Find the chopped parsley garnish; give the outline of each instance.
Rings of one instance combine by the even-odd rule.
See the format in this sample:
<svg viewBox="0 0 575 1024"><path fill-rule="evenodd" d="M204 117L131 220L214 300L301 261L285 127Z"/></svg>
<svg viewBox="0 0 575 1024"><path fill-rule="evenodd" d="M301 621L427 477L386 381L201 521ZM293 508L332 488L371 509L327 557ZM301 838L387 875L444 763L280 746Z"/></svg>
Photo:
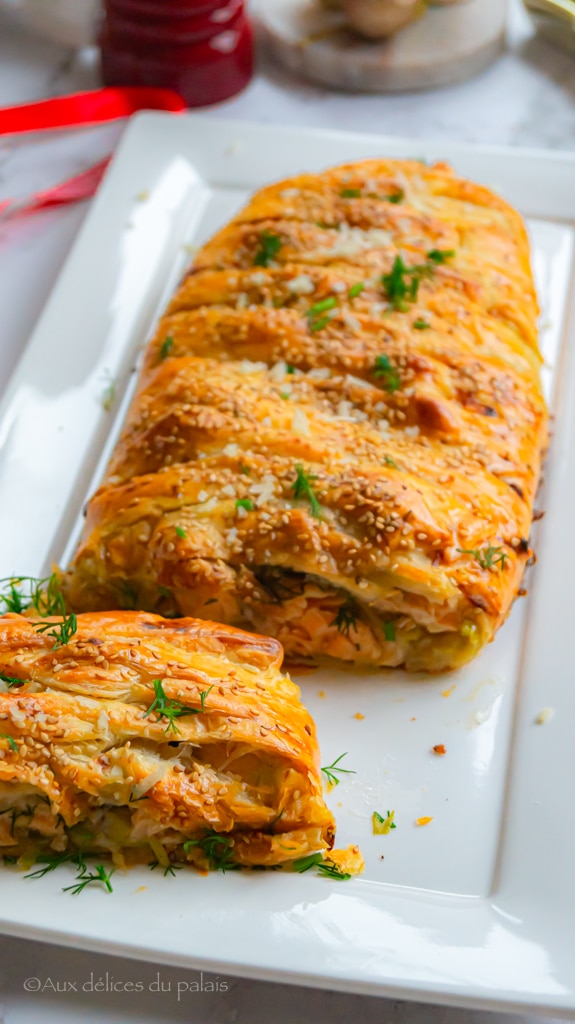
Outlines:
<svg viewBox="0 0 575 1024"><path fill-rule="evenodd" d="M21 686L27 681L17 677L13 677L6 674L0 671L0 679L7 684L9 688L16 686Z"/></svg>
<svg viewBox="0 0 575 1024"><path fill-rule="evenodd" d="M203 838L185 841L183 845L184 852L189 854L191 847L199 847L208 861L211 870L237 870L240 866L232 861L233 850L233 842L227 835L223 835L211 829L206 829Z"/></svg>
<svg viewBox="0 0 575 1024"><path fill-rule="evenodd" d="M338 766L342 759L347 755L347 751L335 759L335 760L330 766L320 768L322 772L325 776L330 786L334 786L339 784L341 780L337 777L337 773L342 774L357 774L354 770L345 769Z"/></svg>
<svg viewBox="0 0 575 1024"><path fill-rule="evenodd" d="M413 328L417 330L425 330L430 328L431 326L429 322L422 318L417 318L413 323Z"/></svg>
<svg viewBox="0 0 575 1024"><path fill-rule="evenodd" d="M387 355L381 355L376 357L373 373L375 378L381 379L384 387L388 392L393 393L401 387L401 377L396 367L392 365Z"/></svg>
<svg viewBox="0 0 575 1024"><path fill-rule="evenodd" d="M373 812L372 819L373 835L384 834L388 834L390 830L395 829L397 827L394 820L395 812L394 810L390 811L388 810L385 818L376 811Z"/></svg>
<svg viewBox="0 0 575 1024"><path fill-rule="evenodd" d="M171 353L174 345L174 339L172 335L168 335L161 344L160 349L159 355L161 361L165 360Z"/></svg>
<svg viewBox="0 0 575 1024"><path fill-rule="evenodd" d="M384 461L387 465L391 466L396 469L398 469L399 468L397 464L393 458L386 454L384 457Z"/></svg>
<svg viewBox="0 0 575 1024"><path fill-rule="evenodd" d="M405 196L404 190L400 189L398 192L387 196L387 201L393 204L398 204L402 202Z"/></svg>
<svg viewBox="0 0 575 1024"><path fill-rule="evenodd" d="M393 622L388 620L384 622L384 632L386 641L392 642L396 641L396 633L395 626Z"/></svg>
<svg viewBox="0 0 575 1024"><path fill-rule="evenodd" d="M242 508L247 511L253 511L255 507L253 501L248 498L243 499L236 499L236 508Z"/></svg>
<svg viewBox="0 0 575 1024"><path fill-rule="evenodd" d="M348 292L348 299L352 300L359 296L364 290L366 286L364 282L358 282L351 286Z"/></svg>
<svg viewBox="0 0 575 1024"><path fill-rule="evenodd" d="M18 753L18 745L12 736L5 734L0 734L0 739L6 740L10 748L14 753Z"/></svg>
<svg viewBox="0 0 575 1024"><path fill-rule="evenodd" d="M313 482L318 478L310 472L306 472L301 464L295 467L296 475L296 479L292 486L295 499L307 499L310 505L312 515L316 518L320 519L321 507L313 488Z"/></svg>
<svg viewBox="0 0 575 1024"><path fill-rule="evenodd" d="M294 366L290 364L286 364L286 373L291 375L295 373L295 368Z"/></svg>
<svg viewBox="0 0 575 1024"><path fill-rule="evenodd" d="M88 885L95 883L102 883L108 892L114 892L111 883L111 878L114 873L114 868L110 872L106 872L104 865L95 865L94 873L88 873L86 866L77 877L76 881L73 885L63 888L64 893L70 891L73 895L81 893Z"/></svg>
<svg viewBox="0 0 575 1024"><path fill-rule="evenodd" d="M459 553L469 554L474 557L480 566L484 569L491 569L498 565L503 571L508 556L502 547L489 545L480 549L457 549Z"/></svg>
<svg viewBox="0 0 575 1024"><path fill-rule="evenodd" d="M260 247L256 253L254 259L254 266L268 267L278 254L282 246L281 237L266 230L260 234Z"/></svg>
<svg viewBox="0 0 575 1024"><path fill-rule="evenodd" d="M346 603L341 606L338 610L336 617L330 622L330 626L336 626L338 630L341 634L349 639L350 629L357 631L357 619L354 613L354 608L352 604Z"/></svg>
<svg viewBox="0 0 575 1024"><path fill-rule="evenodd" d="M361 198L362 193L360 189L354 188L345 188L340 191L340 197L348 199L351 198Z"/></svg>
<svg viewBox="0 0 575 1024"><path fill-rule="evenodd" d="M239 467L240 473L243 475L248 475L248 477L251 473L251 468L248 466L240 462Z"/></svg>
<svg viewBox="0 0 575 1024"><path fill-rule="evenodd" d="M184 539L186 536L186 532L184 528L180 526L176 526L175 532L179 538Z"/></svg>
<svg viewBox="0 0 575 1024"><path fill-rule="evenodd" d="M427 259L438 265L446 263L450 259L454 258L456 254L455 250L447 250L431 249L427 254Z"/></svg>
<svg viewBox="0 0 575 1024"><path fill-rule="evenodd" d="M166 718L168 723L164 732L180 733L175 723L178 718L199 714L200 710L184 705L181 701L167 697L163 687L163 683L161 679L156 679L151 682L155 693L155 699L145 713L145 718L154 712L161 718Z"/></svg>

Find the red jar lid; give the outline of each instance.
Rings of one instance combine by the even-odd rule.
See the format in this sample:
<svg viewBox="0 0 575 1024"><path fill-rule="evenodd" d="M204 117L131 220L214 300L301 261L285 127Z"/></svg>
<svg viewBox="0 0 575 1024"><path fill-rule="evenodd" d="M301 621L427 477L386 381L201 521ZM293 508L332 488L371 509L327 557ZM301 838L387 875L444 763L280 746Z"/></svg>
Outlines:
<svg viewBox="0 0 575 1024"><path fill-rule="evenodd" d="M195 45L172 45L161 46L150 44L136 48L118 44L105 20L100 37L102 78L107 85L154 85L172 89L180 94L190 107L209 105L222 101L234 95L247 85L253 72L253 40L251 28L246 18L242 17L236 30L220 32L219 36Z"/></svg>
<svg viewBox="0 0 575 1024"><path fill-rule="evenodd" d="M148 20L159 21L164 21L175 18L190 19L204 15L213 15L215 21L226 19L225 10L230 7L234 9L238 6L244 7L244 0L199 0L156 0L107 0L106 7L111 12L130 17L144 18Z"/></svg>
<svg viewBox="0 0 575 1024"><path fill-rule="evenodd" d="M193 18L180 18L176 20L165 18L160 22L125 16L116 12L112 6L106 5L108 32L113 39L132 48L150 45L155 46L178 46L196 44L206 41L228 31L234 31L244 18L243 4L242 0L232 0L227 6L209 14L202 14ZM225 18L214 20L214 15L225 11Z"/></svg>

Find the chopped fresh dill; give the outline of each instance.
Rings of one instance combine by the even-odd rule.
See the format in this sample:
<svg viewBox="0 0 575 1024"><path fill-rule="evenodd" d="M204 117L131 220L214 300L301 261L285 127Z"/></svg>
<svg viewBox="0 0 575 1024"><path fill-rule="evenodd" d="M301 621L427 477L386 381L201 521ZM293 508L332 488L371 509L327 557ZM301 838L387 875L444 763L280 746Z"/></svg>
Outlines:
<svg viewBox="0 0 575 1024"><path fill-rule="evenodd" d="M180 732L176 725L176 719L187 716L199 714L200 710L184 705L181 701L169 698L166 694L163 687L163 683L161 679L156 679L151 682L155 693L154 700L145 713L145 718L154 712L161 718L165 718L168 723L164 731L176 733Z"/></svg>
<svg viewBox="0 0 575 1024"><path fill-rule="evenodd" d="M216 684L212 684L209 688L205 690L200 692L201 713L205 712L205 702L207 697Z"/></svg>
<svg viewBox="0 0 575 1024"><path fill-rule="evenodd" d="M396 639L396 632L394 623L387 619L384 623L384 633L386 641L390 642L394 642Z"/></svg>
<svg viewBox="0 0 575 1024"><path fill-rule="evenodd" d="M278 254L282 246L281 238L271 232L264 230L260 236L260 246L254 257L254 266L268 267Z"/></svg>
<svg viewBox="0 0 575 1024"><path fill-rule="evenodd" d="M86 869L86 865L82 855L83 854L79 853L43 854L37 857L34 863L42 866L24 875L24 878L30 878L34 879L43 877L47 874L55 870L64 863L72 863L76 865L82 874Z"/></svg>
<svg viewBox="0 0 575 1024"><path fill-rule="evenodd" d="M338 630L341 634L349 639L350 629L357 633L357 619L353 605L349 602L340 606L335 618L330 622L330 626L336 626Z"/></svg>
<svg viewBox="0 0 575 1024"><path fill-rule="evenodd" d="M349 288L348 293L348 299L352 300L359 296L365 289L365 282L357 282Z"/></svg>
<svg viewBox="0 0 575 1024"><path fill-rule="evenodd" d="M323 863L323 855L320 853L315 853L299 859L292 862L292 867L295 872L299 873L303 873L309 870L313 867Z"/></svg>
<svg viewBox="0 0 575 1024"><path fill-rule="evenodd" d="M179 538L182 539L186 538L186 530L182 527L178 525L175 530L176 533Z"/></svg>
<svg viewBox="0 0 575 1024"><path fill-rule="evenodd" d="M427 254L427 259L438 265L446 263L450 259L454 258L456 254L455 250L447 250L431 249Z"/></svg>
<svg viewBox="0 0 575 1024"><path fill-rule="evenodd" d="M335 760L330 766L320 768L322 772L325 776L330 786L335 786L339 784L341 780L337 777L337 773L342 774L357 774L354 770L345 769L338 766L342 759L347 756L347 752L345 752L337 758Z"/></svg>
<svg viewBox="0 0 575 1024"><path fill-rule="evenodd" d="M184 842L183 847L186 854L194 847L199 847L208 861L211 870L236 870L241 866L233 862L233 841L229 836L221 834L212 829L206 829L203 837Z"/></svg>
<svg viewBox="0 0 575 1024"><path fill-rule="evenodd" d="M0 679L7 684L9 688L24 685L26 680L8 675L3 672L0 672Z"/></svg>
<svg viewBox="0 0 575 1024"><path fill-rule="evenodd" d="M183 865L171 864L171 863L163 868L163 877L171 876L175 877L177 871L181 870ZM150 870L154 870L160 865L160 861L156 861L148 865Z"/></svg>
<svg viewBox="0 0 575 1024"><path fill-rule="evenodd" d="M401 378L397 369L391 362L387 355L381 355L376 357L374 367L373 374L376 379L381 379L384 387L390 394L396 391L401 387Z"/></svg>
<svg viewBox="0 0 575 1024"><path fill-rule="evenodd" d="M10 748L14 753L18 753L18 745L12 736L5 734L0 734L0 739L6 740Z"/></svg>
<svg viewBox="0 0 575 1024"><path fill-rule="evenodd" d="M340 191L340 197L345 199L356 198L361 198L362 194L361 190L356 188L345 188Z"/></svg>
<svg viewBox="0 0 575 1024"><path fill-rule="evenodd" d="M431 326L429 322L422 318L417 318L413 323L413 328L417 330L425 330L430 328Z"/></svg>
<svg viewBox="0 0 575 1024"><path fill-rule="evenodd" d="M312 514L315 518L320 518L321 506L314 491L313 484L317 477L308 471L306 472L301 464L295 466L296 474L296 479L292 486L295 499L307 499L310 505Z"/></svg>
<svg viewBox="0 0 575 1024"><path fill-rule="evenodd" d="M390 811L388 809L386 817L383 816L376 811L373 812L372 819L372 827L374 835L383 834L388 834L390 830L395 829L397 827L394 820L395 812L394 810Z"/></svg>
<svg viewBox="0 0 575 1024"><path fill-rule="evenodd" d="M171 335L167 335L160 347L159 357L161 361L165 360L171 354L174 344L174 337Z"/></svg>
<svg viewBox="0 0 575 1024"><path fill-rule="evenodd" d="M469 554L474 557L480 566L484 569L489 570L499 565L502 571L505 566L505 561L509 558L503 547L489 544L485 547L480 549L457 549L459 553Z"/></svg>
<svg viewBox="0 0 575 1024"><path fill-rule="evenodd" d="M77 877L76 881L73 885L63 888L63 892L71 892L73 895L81 893L88 885L95 883L102 883L108 892L114 892L111 883L111 878L114 873L114 868L108 873L103 865L95 865L93 873L88 873L86 866Z"/></svg>
<svg viewBox="0 0 575 1024"><path fill-rule="evenodd" d="M253 511L255 507L253 501L248 498L242 499L236 499L236 508L242 508L247 511Z"/></svg>

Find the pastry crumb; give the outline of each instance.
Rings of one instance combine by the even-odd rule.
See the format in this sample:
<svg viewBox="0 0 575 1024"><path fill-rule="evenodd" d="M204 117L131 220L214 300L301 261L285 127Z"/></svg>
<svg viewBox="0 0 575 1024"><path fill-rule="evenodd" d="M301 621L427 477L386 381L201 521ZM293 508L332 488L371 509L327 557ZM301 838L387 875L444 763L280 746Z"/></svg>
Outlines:
<svg viewBox="0 0 575 1024"><path fill-rule="evenodd" d="M550 707L545 707L539 712L535 718L535 724L544 724L549 721L553 718L555 714L555 710Z"/></svg>

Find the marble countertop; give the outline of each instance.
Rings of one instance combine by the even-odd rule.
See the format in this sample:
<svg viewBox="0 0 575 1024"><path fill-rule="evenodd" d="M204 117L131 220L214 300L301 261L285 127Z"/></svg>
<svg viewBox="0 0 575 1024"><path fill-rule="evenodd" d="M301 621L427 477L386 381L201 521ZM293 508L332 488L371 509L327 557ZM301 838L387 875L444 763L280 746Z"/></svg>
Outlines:
<svg viewBox="0 0 575 1024"><path fill-rule="evenodd" d="M18 940L0 939L0 1024L39 1024L112 1021L116 1024L187 1021L191 1024L285 1024L337 1024L358 1020L388 1024L545 1024L541 1018L432 1007L229 978L227 992L193 992L196 974ZM332 93L299 81L261 60L257 76L242 95L212 110L215 117L387 133L420 138L446 139L564 149L575 149L575 59L534 38L517 0L512 0L508 51L486 72L465 84L421 94L359 97ZM0 224L0 303L3 330L0 351L0 390L5 384L32 329L86 213L86 203ZM97 86L97 70L94 53L74 54L25 34L0 16L0 106ZM0 196L24 196L82 170L111 152L122 131L120 126L43 137L0 140ZM26 991L25 980L40 979L42 991ZM103 980L104 989L90 991L90 978ZM125 981L141 982L142 990L127 991ZM189 985L184 994L178 994L178 982ZM160 992L153 988L159 970Z"/></svg>

